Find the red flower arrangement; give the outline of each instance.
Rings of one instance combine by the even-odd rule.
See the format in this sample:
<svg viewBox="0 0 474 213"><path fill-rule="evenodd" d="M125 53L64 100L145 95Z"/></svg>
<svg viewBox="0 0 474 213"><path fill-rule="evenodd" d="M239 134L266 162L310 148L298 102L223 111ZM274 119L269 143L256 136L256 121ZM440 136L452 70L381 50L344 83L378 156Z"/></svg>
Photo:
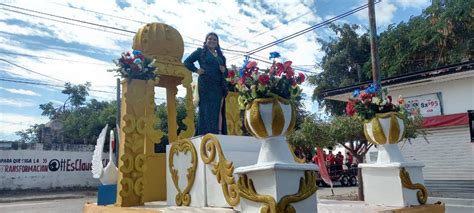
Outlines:
<svg viewBox="0 0 474 213"><path fill-rule="evenodd" d="M234 90L239 92L239 103L243 108L257 98L269 98L277 96L293 101L301 99L301 93L302 91L299 85L303 83L306 77L302 72L295 76L295 71L291 66L292 62L288 61L281 63L274 60L273 63L269 69L262 70L257 67L257 62L246 59L242 68L237 72L235 66L228 72L226 80L229 84L229 90ZM270 57L274 59L279 57L279 53L272 52Z"/></svg>
<svg viewBox="0 0 474 213"><path fill-rule="evenodd" d="M131 55L130 52L123 52L120 59L114 60L114 62L118 68L107 71L116 72L123 78L132 79L150 80L155 80L157 76L155 72L156 67L154 65L155 61L154 59L150 59L144 56L140 50L134 50Z"/></svg>
<svg viewBox="0 0 474 213"><path fill-rule="evenodd" d="M374 117L378 113L395 112L400 113L403 117L407 117L410 113L403 107L404 101L402 97L400 96L397 103L393 103L393 99L392 96L388 95L386 90L378 91L380 90L378 86L372 83L366 90L361 92L358 89L353 92L353 98L350 98L346 106L346 113L350 116L356 116L363 120L369 120Z"/></svg>

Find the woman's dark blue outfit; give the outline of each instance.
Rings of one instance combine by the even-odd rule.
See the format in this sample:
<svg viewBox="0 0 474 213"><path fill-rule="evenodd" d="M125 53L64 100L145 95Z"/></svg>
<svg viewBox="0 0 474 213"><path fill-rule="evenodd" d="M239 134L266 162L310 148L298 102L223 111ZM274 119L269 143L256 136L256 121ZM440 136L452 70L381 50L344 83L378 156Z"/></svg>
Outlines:
<svg viewBox="0 0 474 213"><path fill-rule="evenodd" d="M196 135L203 135L208 133L219 134L226 134L227 130L225 116L225 100L222 109L221 106L221 101L226 97L226 89L224 81L224 74L220 70L220 65L225 65L225 59L219 56L214 56L210 51L206 51L202 48L198 48L189 56L185 59L184 64L187 68L193 72L197 72L197 69L193 62L198 61L200 68L204 70L205 72L199 76L198 81L199 103L198 118ZM222 115L222 127L219 129L219 115ZM219 132L220 129L223 132Z"/></svg>

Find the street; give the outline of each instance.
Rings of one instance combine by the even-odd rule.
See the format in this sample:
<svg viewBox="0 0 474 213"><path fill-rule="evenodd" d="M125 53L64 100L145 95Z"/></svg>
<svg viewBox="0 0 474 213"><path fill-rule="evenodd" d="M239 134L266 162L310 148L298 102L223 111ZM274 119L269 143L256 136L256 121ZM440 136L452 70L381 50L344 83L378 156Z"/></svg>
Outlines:
<svg viewBox="0 0 474 213"><path fill-rule="evenodd" d="M8 193L4 194L2 192L2 198L0 198L0 212L5 213L19 212L24 213L61 213L65 212L70 213L76 213L81 212L85 203L90 202L95 203L97 198L94 191L69 191L65 192L60 192L38 193L34 192L11 194ZM320 199L348 199L352 200L356 197L357 191L357 187L335 187L334 190L335 196L332 196L331 189L328 187L319 187L317 192Z"/></svg>

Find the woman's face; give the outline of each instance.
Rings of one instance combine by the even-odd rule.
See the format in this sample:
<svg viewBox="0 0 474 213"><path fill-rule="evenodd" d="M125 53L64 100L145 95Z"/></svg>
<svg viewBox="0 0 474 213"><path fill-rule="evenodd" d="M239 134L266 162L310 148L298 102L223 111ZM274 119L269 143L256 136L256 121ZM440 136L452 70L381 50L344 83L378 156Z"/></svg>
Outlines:
<svg viewBox="0 0 474 213"><path fill-rule="evenodd" d="M217 46L218 40L217 42L217 37L213 35L211 35L207 37L206 42L206 46L211 49L215 49Z"/></svg>

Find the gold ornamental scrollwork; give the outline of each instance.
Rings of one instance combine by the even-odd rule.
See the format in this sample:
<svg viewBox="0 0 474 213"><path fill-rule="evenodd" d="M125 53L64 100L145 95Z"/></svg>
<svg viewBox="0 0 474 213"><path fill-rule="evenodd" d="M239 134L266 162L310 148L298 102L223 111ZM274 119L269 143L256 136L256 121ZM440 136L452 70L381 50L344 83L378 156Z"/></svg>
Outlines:
<svg viewBox="0 0 474 213"><path fill-rule="evenodd" d="M400 177L402 185L405 188L415 190L420 190L416 192L418 202L422 205L426 204L428 197L428 192L424 185L419 183L413 184L410 178L410 176L408 172L405 168L401 168L400 171Z"/></svg>
<svg viewBox="0 0 474 213"><path fill-rule="evenodd" d="M293 157L295 162L300 163L306 163L306 160L298 157L298 156L295 155L295 152L292 146L288 143L288 146L291 153Z"/></svg>
<svg viewBox="0 0 474 213"><path fill-rule="evenodd" d="M184 205L185 206L189 206L191 202L191 197L189 193L194 183L197 166L197 153L192 143L189 139L183 139L175 142L171 143L171 146L169 156L169 170L175 187L178 193L175 198L176 205L180 206ZM180 190L178 182L179 178L178 174L178 170L175 169L174 164L174 155L179 155L179 153L184 153L185 155L188 151L191 155L191 166L187 170L187 185L184 190Z"/></svg>
<svg viewBox="0 0 474 213"><path fill-rule="evenodd" d="M305 171L305 178L301 177L300 179L299 188L297 193L292 195L287 195L281 198L282 199L278 202L277 211L279 213L294 213L296 212L295 208L291 205L289 204L298 202L304 200L312 195L317 191L316 180L316 173L313 171Z"/></svg>
<svg viewBox="0 0 474 213"><path fill-rule="evenodd" d="M238 185L240 190L239 193L242 197L251 201L259 203L263 203L263 207L261 209L260 213L296 213L296 209L290 204L298 202L304 200L312 195L317 191L316 180L316 175L314 171L305 171L305 177L300 178L299 188L297 193L292 195L287 195L281 198L277 204L274 197L267 195L261 195L257 193L252 180L250 179L244 174L239 177Z"/></svg>
<svg viewBox="0 0 474 213"><path fill-rule="evenodd" d="M247 177L248 176L244 174L239 176L238 184L239 190L239 195L248 200L253 201L259 203L263 203L263 207L262 207L260 212L263 213L275 213L277 207L275 199L272 196L268 195L261 195L257 193L252 180Z"/></svg>
<svg viewBox="0 0 474 213"><path fill-rule="evenodd" d="M212 165L213 166L211 170L220 184L225 198L227 203L231 206L235 206L240 203L239 189L237 185L233 175L234 169L233 162L226 159L224 155L221 147L219 141L215 135L211 134L208 134L204 136L200 145L200 152L202 161L206 164ZM216 153L219 157L217 164L215 162Z"/></svg>

